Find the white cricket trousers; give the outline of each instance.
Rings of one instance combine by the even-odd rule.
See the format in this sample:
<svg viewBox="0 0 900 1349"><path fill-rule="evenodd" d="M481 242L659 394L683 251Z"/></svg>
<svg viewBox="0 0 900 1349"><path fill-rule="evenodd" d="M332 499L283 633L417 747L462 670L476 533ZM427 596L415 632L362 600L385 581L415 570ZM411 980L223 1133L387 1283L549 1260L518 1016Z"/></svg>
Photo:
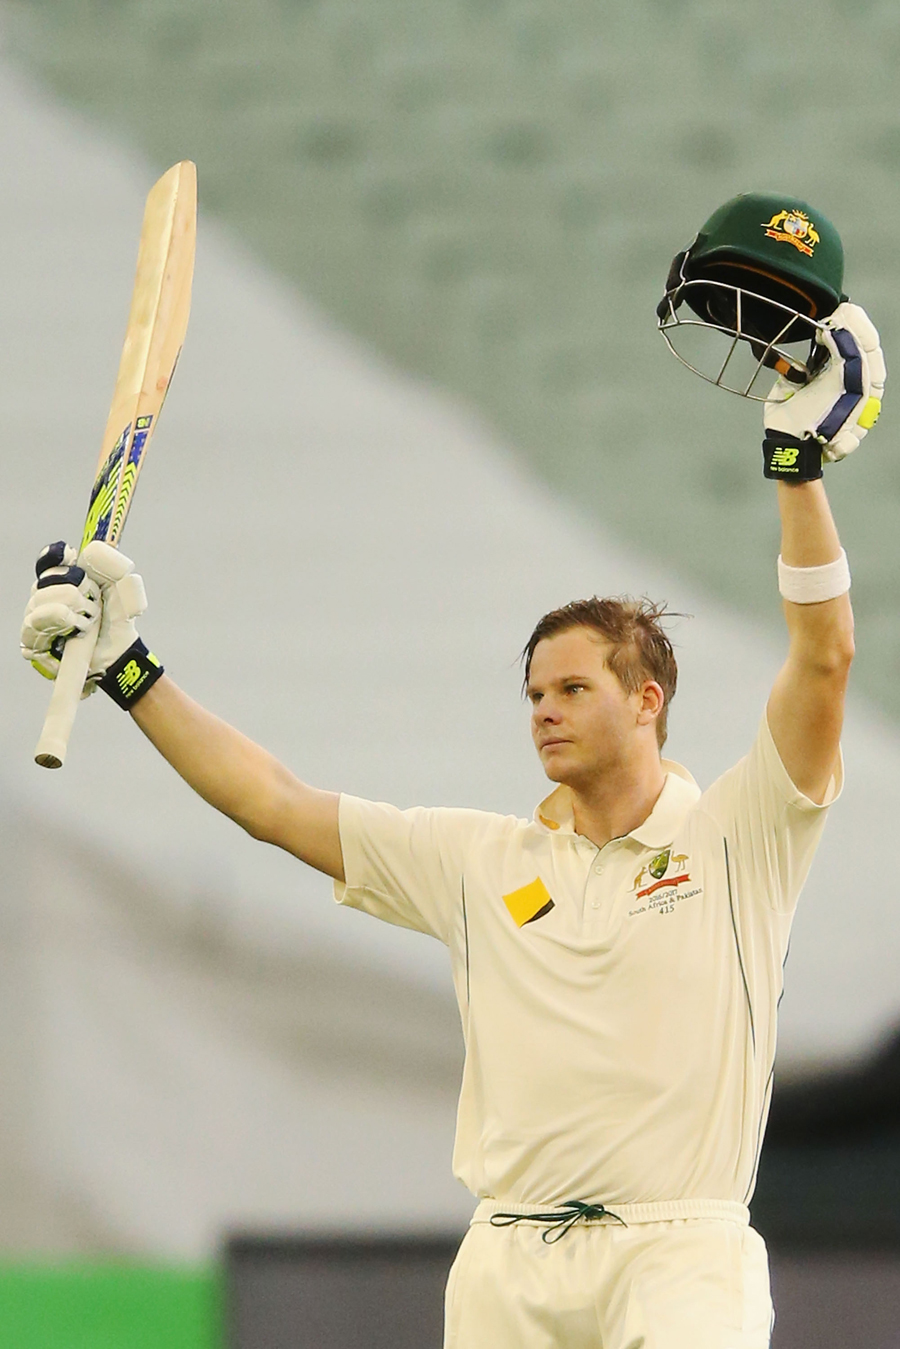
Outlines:
<svg viewBox="0 0 900 1349"><path fill-rule="evenodd" d="M746 1206L722 1201L685 1201L617 1206L626 1227L608 1218L577 1222L555 1241L556 1232L532 1220L501 1227L490 1224L492 1214L553 1212L552 1207L516 1205L487 1200L480 1203L452 1267L447 1285L444 1349L768 1349L773 1318L765 1243L750 1225Z"/></svg>

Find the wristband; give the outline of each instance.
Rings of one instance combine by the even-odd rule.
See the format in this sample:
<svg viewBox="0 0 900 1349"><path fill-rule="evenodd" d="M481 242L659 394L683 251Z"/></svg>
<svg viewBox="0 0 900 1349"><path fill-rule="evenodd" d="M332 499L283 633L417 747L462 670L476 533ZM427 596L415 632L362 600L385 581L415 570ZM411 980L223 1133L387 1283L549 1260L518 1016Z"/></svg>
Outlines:
<svg viewBox="0 0 900 1349"><path fill-rule="evenodd" d="M110 696L117 705L125 710L131 709L165 671L157 657L150 652L142 641L138 638L107 670L99 682L99 687Z"/></svg>
<svg viewBox="0 0 900 1349"><path fill-rule="evenodd" d="M811 437L802 439L767 429L763 445L764 473L765 478L793 482L811 481L822 477L822 444Z"/></svg>
<svg viewBox="0 0 900 1349"><path fill-rule="evenodd" d="M782 597L791 602L801 604L819 603L839 597L849 591L851 584L850 572L846 552L842 548L839 558L832 562L823 565L803 568L789 566L778 556L778 570L779 590Z"/></svg>

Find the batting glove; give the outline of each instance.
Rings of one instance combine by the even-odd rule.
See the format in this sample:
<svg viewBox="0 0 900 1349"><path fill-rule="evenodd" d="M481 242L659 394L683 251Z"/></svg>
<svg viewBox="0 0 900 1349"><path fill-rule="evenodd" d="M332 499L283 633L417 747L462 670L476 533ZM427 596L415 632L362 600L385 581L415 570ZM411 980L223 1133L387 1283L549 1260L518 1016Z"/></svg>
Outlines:
<svg viewBox="0 0 900 1349"><path fill-rule="evenodd" d="M816 335L816 340L829 353L826 365L801 389L780 377L773 386L765 406L764 476L795 482L822 477L822 459L834 463L853 452L879 417L887 371L877 331L862 308L848 302L840 304Z"/></svg>
<svg viewBox="0 0 900 1349"><path fill-rule="evenodd" d="M134 619L144 612L147 602L142 578L134 572L134 563L115 548L94 540L79 555L62 541L45 547L36 564L37 580L33 585L21 634L22 653L43 676L55 680L66 639L77 631L85 631L99 619L98 637L82 696L89 696L119 659L139 642Z"/></svg>

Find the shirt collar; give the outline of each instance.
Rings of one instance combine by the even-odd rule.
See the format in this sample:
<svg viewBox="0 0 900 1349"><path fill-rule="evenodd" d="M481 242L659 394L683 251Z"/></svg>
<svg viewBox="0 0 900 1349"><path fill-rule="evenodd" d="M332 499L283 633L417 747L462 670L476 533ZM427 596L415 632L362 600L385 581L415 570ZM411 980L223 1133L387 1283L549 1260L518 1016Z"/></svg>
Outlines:
<svg viewBox="0 0 900 1349"><path fill-rule="evenodd" d="M686 815L700 797L700 789L690 773L680 764L664 759L660 762L666 774L664 786L649 816L627 836L648 847L661 847L671 842ZM553 832L574 833L574 816L571 789L562 784L540 803L533 816L537 824Z"/></svg>

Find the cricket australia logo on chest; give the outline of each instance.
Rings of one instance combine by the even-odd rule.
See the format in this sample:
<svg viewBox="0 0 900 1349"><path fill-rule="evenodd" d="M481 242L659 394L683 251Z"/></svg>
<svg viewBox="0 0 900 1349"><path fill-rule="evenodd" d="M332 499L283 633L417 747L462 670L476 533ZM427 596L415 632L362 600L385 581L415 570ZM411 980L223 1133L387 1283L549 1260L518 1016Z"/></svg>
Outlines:
<svg viewBox="0 0 900 1349"><path fill-rule="evenodd" d="M680 903L701 893L703 887L695 881L691 882L691 857L683 852L675 852L669 847L656 854L638 872L633 881L633 903L628 912L630 918L649 912L664 915L672 914Z"/></svg>

